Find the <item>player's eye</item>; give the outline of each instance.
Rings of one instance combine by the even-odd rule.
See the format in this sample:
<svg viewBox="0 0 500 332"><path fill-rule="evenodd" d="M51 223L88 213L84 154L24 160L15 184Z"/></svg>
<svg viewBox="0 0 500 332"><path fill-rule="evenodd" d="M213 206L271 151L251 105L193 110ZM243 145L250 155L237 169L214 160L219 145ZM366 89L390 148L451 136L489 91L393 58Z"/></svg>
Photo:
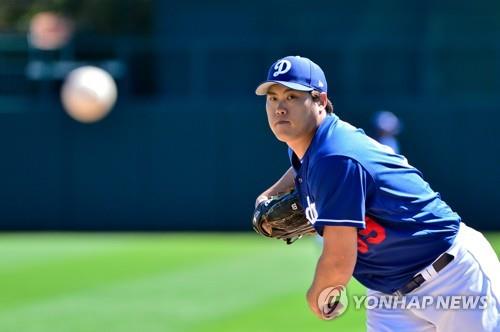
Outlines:
<svg viewBox="0 0 500 332"><path fill-rule="evenodd" d="M292 100L296 99L296 96L294 95L288 95L287 98L287 100Z"/></svg>
<svg viewBox="0 0 500 332"><path fill-rule="evenodd" d="M268 100L270 101L274 101L273 102L277 100L278 99L274 96L268 96Z"/></svg>

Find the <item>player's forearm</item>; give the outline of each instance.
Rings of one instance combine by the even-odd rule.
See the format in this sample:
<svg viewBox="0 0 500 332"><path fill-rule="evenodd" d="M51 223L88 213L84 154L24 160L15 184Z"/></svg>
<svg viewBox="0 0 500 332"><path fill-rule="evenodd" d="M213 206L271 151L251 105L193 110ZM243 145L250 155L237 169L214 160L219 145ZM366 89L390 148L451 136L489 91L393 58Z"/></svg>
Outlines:
<svg viewBox="0 0 500 332"><path fill-rule="evenodd" d="M289 191L295 186L294 181L295 176L295 172L291 166L279 180L261 194L257 198L256 205L261 201L266 199L270 196Z"/></svg>
<svg viewBox="0 0 500 332"><path fill-rule="evenodd" d="M325 226L323 232L323 250L317 264L314 280L307 294L308 304L316 315L321 318L325 318L320 310L326 305L325 301L318 305L318 299L321 293L327 288L340 286L345 287L352 276L357 257L357 229L352 227L340 226Z"/></svg>
<svg viewBox="0 0 500 332"><path fill-rule="evenodd" d="M352 276L353 271L353 267L351 263L341 259L337 259L333 257L329 257L323 254L319 259L317 263L315 275L311 288L321 291L325 288L333 286L346 286Z"/></svg>
<svg viewBox="0 0 500 332"><path fill-rule="evenodd" d="M310 288L307 293L307 301L312 311L321 319L327 319L323 310L324 306L328 305L328 301L320 301L320 295L323 291L327 292L330 291L334 288L340 291L344 291L348 283L352 276L352 270L351 266L335 260L333 258L322 255L318 261L314 280Z"/></svg>

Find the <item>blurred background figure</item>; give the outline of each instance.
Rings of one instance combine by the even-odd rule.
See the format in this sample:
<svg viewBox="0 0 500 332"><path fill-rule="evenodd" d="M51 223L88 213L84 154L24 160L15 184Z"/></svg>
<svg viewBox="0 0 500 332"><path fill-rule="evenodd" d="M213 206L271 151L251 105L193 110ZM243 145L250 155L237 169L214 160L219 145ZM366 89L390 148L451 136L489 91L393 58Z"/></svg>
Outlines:
<svg viewBox="0 0 500 332"><path fill-rule="evenodd" d="M42 50L54 50L62 48L68 43L72 36L74 28L73 21L67 17L55 12L45 11L47 12L41 12L34 15L31 20L28 38L30 45L34 48Z"/></svg>
<svg viewBox="0 0 500 332"><path fill-rule="evenodd" d="M26 78L31 81L39 101L41 112L45 108L53 108L57 101L56 97L61 87L62 82L68 71L74 56L71 45L75 27L73 20L59 12L51 11L41 11L31 16L27 36L28 61L26 65Z"/></svg>
<svg viewBox="0 0 500 332"><path fill-rule="evenodd" d="M382 144L390 147L395 153L400 154L400 146L397 137L400 133L402 128L402 125L398 117L393 113L389 111L385 110L380 111L376 112L373 118L373 124L375 131L375 139Z"/></svg>

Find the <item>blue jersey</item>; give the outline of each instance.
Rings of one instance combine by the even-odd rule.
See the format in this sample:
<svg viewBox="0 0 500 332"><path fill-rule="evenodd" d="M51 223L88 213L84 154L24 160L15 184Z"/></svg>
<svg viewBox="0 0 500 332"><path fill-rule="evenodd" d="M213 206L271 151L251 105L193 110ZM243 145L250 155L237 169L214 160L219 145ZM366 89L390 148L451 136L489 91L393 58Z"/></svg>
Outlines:
<svg viewBox="0 0 500 332"><path fill-rule="evenodd" d="M459 228L460 218L440 197L439 193L433 191L417 169L408 164L407 160L364 134L364 132L339 119L336 115L329 115L323 120L302 160L289 149L290 160L296 172L295 183L308 218L314 226L317 232L322 235L324 226L350 226L358 228L358 255L353 276L368 288L386 293L392 293L404 285L419 271L428 265L450 247Z"/></svg>

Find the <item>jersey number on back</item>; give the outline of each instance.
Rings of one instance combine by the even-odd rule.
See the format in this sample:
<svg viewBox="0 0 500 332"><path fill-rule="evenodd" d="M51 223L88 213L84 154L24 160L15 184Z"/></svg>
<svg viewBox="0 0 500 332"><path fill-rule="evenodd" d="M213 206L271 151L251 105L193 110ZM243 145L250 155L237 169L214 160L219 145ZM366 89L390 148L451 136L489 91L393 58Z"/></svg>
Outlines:
<svg viewBox="0 0 500 332"><path fill-rule="evenodd" d="M386 237L385 230L382 226L375 221L375 220L368 216L365 216L365 222L366 228L362 230L358 231L358 252L363 253L367 253L369 250L369 245L378 244L384 241Z"/></svg>

